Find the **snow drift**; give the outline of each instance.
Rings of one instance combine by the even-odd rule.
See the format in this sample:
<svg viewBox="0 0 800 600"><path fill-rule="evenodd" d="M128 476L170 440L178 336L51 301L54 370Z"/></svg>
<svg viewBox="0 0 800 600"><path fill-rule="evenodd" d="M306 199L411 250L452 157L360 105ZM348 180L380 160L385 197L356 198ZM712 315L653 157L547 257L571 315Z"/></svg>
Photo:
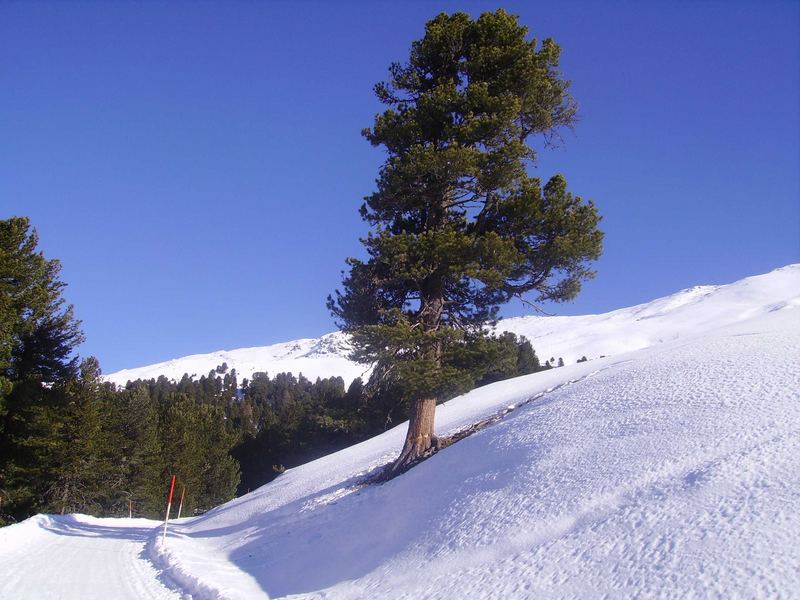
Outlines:
<svg viewBox="0 0 800 600"><path fill-rule="evenodd" d="M448 434L495 413L506 413L498 422L447 448L400 477L382 485L362 486L364 476L394 458L402 443L404 424L368 441L284 473L272 483L198 517L180 520L163 544L156 521L40 516L0 531L0 598L125 597L257 598L290 596L335 598L574 597L792 597L800 587L800 411L800 266L795 265L727 286L635 307L644 324L659 318L661 325L631 343L661 334L650 347L494 384L474 391L438 407L437 434ZM612 313L583 319L600 319L611 330Z"/></svg>

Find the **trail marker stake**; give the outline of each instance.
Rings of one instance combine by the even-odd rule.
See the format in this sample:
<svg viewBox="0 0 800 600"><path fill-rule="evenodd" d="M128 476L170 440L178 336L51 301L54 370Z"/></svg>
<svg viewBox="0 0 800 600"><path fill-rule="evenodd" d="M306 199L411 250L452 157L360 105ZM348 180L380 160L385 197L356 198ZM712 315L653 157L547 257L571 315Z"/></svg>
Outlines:
<svg viewBox="0 0 800 600"><path fill-rule="evenodd" d="M183 503L186 489L185 486L183 486L180 500L178 514L176 519L180 519L182 508Z"/></svg>
<svg viewBox="0 0 800 600"><path fill-rule="evenodd" d="M167 531L167 525L171 508L173 496L176 475L172 475L169 497L167 507L165 520L162 538L165 542Z"/></svg>

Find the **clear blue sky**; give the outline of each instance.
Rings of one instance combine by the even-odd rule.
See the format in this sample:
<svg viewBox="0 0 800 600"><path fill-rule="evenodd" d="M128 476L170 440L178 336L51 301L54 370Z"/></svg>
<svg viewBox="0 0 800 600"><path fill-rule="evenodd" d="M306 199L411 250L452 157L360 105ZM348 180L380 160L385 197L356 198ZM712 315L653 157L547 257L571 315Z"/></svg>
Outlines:
<svg viewBox="0 0 800 600"><path fill-rule="evenodd" d="M27 214L38 230L45 255L63 261L62 277L88 338L80 353L97 355L106 372L192 354L316 336L335 329L323 300L338 285L345 257L361 252L357 237L365 232L356 210L370 191L384 155L359 136L380 108L371 90L393 60L405 60L411 41L422 36L424 22L439 12L461 10L475 15L501 6L518 15L537 38L554 37L563 47L562 68L581 107L581 122L559 150L542 153L538 173L544 178L563 171L573 191L595 201L604 217L605 251L595 279L574 303L550 308L562 314L601 312L650 300L695 284L724 283L800 260L800 3L766 2L440 2L0 3L0 218ZM524 314L528 308L514 303L504 314Z"/></svg>

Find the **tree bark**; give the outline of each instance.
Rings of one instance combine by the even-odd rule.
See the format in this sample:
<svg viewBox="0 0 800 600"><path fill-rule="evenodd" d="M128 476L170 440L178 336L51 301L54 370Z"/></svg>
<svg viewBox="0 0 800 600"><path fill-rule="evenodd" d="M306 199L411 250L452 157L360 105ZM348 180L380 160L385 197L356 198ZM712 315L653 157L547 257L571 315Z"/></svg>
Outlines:
<svg viewBox="0 0 800 600"><path fill-rule="evenodd" d="M428 398L415 401L412 414L409 421L409 425L403 450L391 467L391 473L400 474L422 459L439 449L439 441L434 432L434 422L436 403L436 398Z"/></svg>

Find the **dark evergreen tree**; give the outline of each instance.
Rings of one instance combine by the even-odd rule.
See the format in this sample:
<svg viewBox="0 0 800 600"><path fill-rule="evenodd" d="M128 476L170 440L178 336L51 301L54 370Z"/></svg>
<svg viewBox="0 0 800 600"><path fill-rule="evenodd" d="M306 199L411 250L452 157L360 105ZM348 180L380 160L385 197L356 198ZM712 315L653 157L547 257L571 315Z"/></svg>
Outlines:
<svg viewBox="0 0 800 600"><path fill-rule="evenodd" d="M565 301L577 295L583 280L593 275L587 263L600 255L602 238L596 208L568 192L565 178L556 175L543 186L525 170L537 156L527 140L542 135L546 143L575 122L575 105L558 70L560 48L553 40L528 40L527 28L501 9L472 21L465 13L441 14L426 24L425 37L413 43L407 65L392 64L389 81L375 86L376 97L388 107L364 134L373 145L384 146L389 155L378 176L377 191L367 198L360 214L375 229L363 241L368 254L367 260L347 259L350 269L339 292L327 302L344 330L352 335L355 359L375 365L379 377L402 383L402 397L412 401L407 439L393 469L400 472L439 446L433 429L436 398L471 386L475 377L458 358L472 345L485 343L484 324L496 317L499 306L513 297L532 293L534 301Z"/></svg>
<svg viewBox="0 0 800 600"><path fill-rule="evenodd" d="M522 335L517 350L517 375L524 375L536 372L542 370L539 360L529 341Z"/></svg>
<svg viewBox="0 0 800 600"><path fill-rule="evenodd" d="M15 439L15 454L6 471L9 495L12 500L12 514L15 519L23 518L35 512L80 512L103 515L121 490L124 479L118 467L119 459L109 429L106 415L113 391L109 385L100 383L98 363L93 357L82 362L80 377L43 388L41 394L27 412L28 417L24 435Z"/></svg>
<svg viewBox="0 0 800 600"><path fill-rule="evenodd" d="M59 451L58 437L61 424L57 408L61 390L23 382L15 385L16 393L24 392L29 404L24 411L24 421L7 424L5 435L0 437L3 449L0 459L3 466L0 509L4 512L0 515L0 525L24 519L45 508L44 498L46 487L55 477L57 463L54 457ZM14 411L13 415L19 418L21 411Z"/></svg>
<svg viewBox="0 0 800 600"><path fill-rule="evenodd" d="M234 498L240 479L240 467L230 453L238 437L227 428L224 412L221 408L209 405L202 405L199 411L198 428L195 432L202 448L201 470L199 476L201 484L196 493L195 507L197 511L203 512Z"/></svg>
<svg viewBox="0 0 800 600"><path fill-rule="evenodd" d="M470 350L483 350L480 357L469 356L462 368L469 368L469 363L480 365L476 385L481 386L512 377L518 376L518 341L515 333L505 332L495 338L486 338L482 348L475 343L464 347ZM491 365L484 368L485 365Z"/></svg>
<svg viewBox="0 0 800 600"><path fill-rule="evenodd" d="M356 413L360 407L364 392L364 386L362 378L358 377L351 382L343 399L342 404L342 408L352 414Z"/></svg>
<svg viewBox="0 0 800 600"><path fill-rule="evenodd" d="M75 349L83 340L79 322L74 317L72 306L66 304L62 296L65 285L58 277L61 268L59 261L46 259L41 252L37 252L38 237L35 230L31 231L28 219L16 217L0 222L0 327L0 371L4 382L3 387L8 390L8 383L31 379L49 383L66 380L77 375L78 359L74 354Z"/></svg>
<svg viewBox="0 0 800 600"><path fill-rule="evenodd" d="M79 378L67 382L61 392L64 396L63 404L51 413L53 422L57 424L54 437L48 430L43 432L46 441L51 444L52 476L48 480L43 498L44 502L43 510L62 513L73 512L100 514L113 503L122 486L122 474L116 467L120 458L116 448L112 448L110 436L104 418L108 403L105 395L109 388L101 383L99 363L93 357L82 361ZM40 464L44 462L41 456L37 458Z"/></svg>
<svg viewBox="0 0 800 600"><path fill-rule="evenodd" d="M132 505L132 510L137 516L158 517L163 510L162 500L164 483L163 476L165 469L162 446L159 434L159 418L158 405L150 396L147 387L140 383L118 393L114 399L109 411L111 430L114 434L114 442L117 450L116 461L123 474L124 484L117 503L111 509L112 514L127 514L129 500Z"/></svg>
<svg viewBox="0 0 800 600"><path fill-rule="evenodd" d="M62 294L65 284L59 280L60 265L57 260L45 258L37 249L38 239L27 218L15 217L0 221L0 522L15 515L27 516L25 507L31 505L31 487L14 475L31 468L31 450L29 442L34 422L38 428L54 428L59 425L44 418L44 413L51 409L55 391L63 383L78 376L78 359L73 352L83 339L79 322L74 317L72 306L65 303ZM40 440L45 433L40 430L36 432Z"/></svg>
<svg viewBox="0 0 800 600"><path fill-rule="evenodd" d="M220 503L233 498L239 481L239 464L229 455L237 437L227 430L223 408L207 403L198 403L183 392L168 395L163 405L160 420L160 436L165 462L160 480L165 483L175 473L181 485L187 487L186 514L205 511Z"/></svg>

